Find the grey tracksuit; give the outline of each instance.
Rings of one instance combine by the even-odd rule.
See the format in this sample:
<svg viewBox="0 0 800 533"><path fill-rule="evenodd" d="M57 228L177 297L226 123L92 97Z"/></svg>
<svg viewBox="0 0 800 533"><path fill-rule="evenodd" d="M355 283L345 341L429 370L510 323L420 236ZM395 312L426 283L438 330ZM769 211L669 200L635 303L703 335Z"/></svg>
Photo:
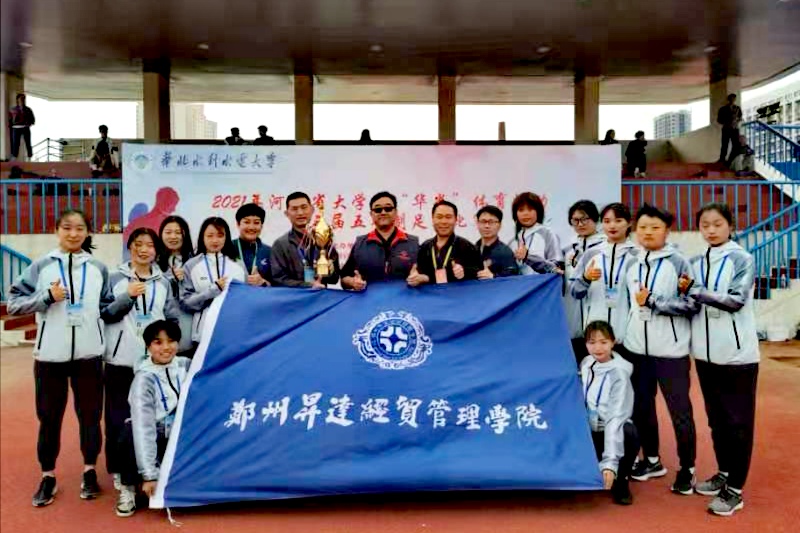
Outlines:
<svg viewBox="0 0 800 533"><path fill-rule="evenodd" d="M178 312L178 321L181 331L181 340L179 344L179 354L192 349L193 345L192 336L192 331L193 313L188 312L179 305ZM163 272L163 276L169 281L170 287L174 298L180 303L180 293L182 282L175 277L173 270L183 268L184 265L180 255L172 255L168 260L169 268Z"/></svg>
<svg viewBox="0 0 800 533"><path fill-rule="evenodd" d="M574 297L569 289L572 283L583 276L583 270L580 270L580 262L585 255L600 250L606 241L606 236L600 233L596 233L588 237L577 237L576 241L564 249L565 274L567 291L564 297L564 305L571 338L583 337L583 332L586 322L588 307L582 299Z"/></svg>
<svg viewBox="0 0 800 533"><path fill-rule="evenodd" d="M558 236L549 228L536 222L532 227L520 229L508 244L512 251L516 251L521 242L528 248L528 254L524 261L518 261L521 275L528 275L536 273L552 273L563 261L563 256Z"/></svg>

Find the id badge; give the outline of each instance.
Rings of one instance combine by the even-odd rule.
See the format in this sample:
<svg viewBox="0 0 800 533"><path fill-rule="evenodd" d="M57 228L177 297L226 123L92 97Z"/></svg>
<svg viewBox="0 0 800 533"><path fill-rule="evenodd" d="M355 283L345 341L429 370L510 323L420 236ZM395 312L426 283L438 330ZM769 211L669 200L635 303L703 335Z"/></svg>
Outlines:
<svg viewBox="0 0 800 533"><path fill-rule="evenodd" d="M448 283L447 277L447 273L446 269L442 268L440 268L435 270L435 280L437 284L444 284Z"/></svg>
<svg viewBox="0 0 800 533"><path fill-rule="evenodd" d="M706 306L706 309L708 317L716 319L721 317L721 310L717 308L709 306Z"/></svg>
<svg viewBox="0 0 800 533"><path fill-rule="evenodd" d="M142 337L143 333L146 328L152 321L152 314L137 314L135 318L136 322L136 328L137 336Z"/></svg>
<svg viewBox="0 0 800 533"><path fill-rule="evenodd" d="M652 315L652 310L648 307L640 307L638 310L638 315L640 320L644 322L646 322L650 320Z"/></svg>
<svg viewBox="0 0 800 533"><path fill-rule="evenodd" d="M309 266L305 266L303 274L304 274L304 282L310 284L312 284L315 280L315 272L313 268Z"/></svg>
<svg viewBox="0 0 800 533"><path fill-rule="evenodd" d="M75 327L81 327L82 325L83 303L67 304L67 305L67 322L68 326Z"/></svg>
<svg viewBox="0 0 800 533"><path fill-rule="evenodd" d="M616 308L618 297L618 292L617 288L605 288L605 300L606 306L610 309Z"/></svg>

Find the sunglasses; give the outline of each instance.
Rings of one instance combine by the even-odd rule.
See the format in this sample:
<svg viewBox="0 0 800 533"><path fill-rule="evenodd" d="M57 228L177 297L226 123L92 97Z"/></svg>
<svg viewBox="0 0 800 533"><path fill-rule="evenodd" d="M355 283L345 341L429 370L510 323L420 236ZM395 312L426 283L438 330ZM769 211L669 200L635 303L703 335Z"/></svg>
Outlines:
<svg viewBox="0 0 800 533"><path fill-rule="evenodd" d="M395 206L390 206L382 207L383 206L379 207L372 208L372 211L377 214L385 213L389 213L395 210Z"/></svg>

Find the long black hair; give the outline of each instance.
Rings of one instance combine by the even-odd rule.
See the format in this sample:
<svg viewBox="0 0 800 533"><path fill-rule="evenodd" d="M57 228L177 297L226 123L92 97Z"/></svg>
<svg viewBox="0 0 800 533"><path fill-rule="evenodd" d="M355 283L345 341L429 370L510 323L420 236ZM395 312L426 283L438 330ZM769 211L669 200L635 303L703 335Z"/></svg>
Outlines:
<svg viewBox="0 0 800 533"><path fill-rule="evenodd" d="M167 224L172 223L176 223L180 228L183 235L183 240L181 248L179 252L181 257L181 261L184 265L193 255L193 248L189 225L183 217L173 215L165 218L161 224L158 233L159 240L163 241L163 233ZM166 245L164 244L157 258L157 263L163 272L167 272L170 267L169 262L171 255L171 251L167 249Z"/></svg>
<svg viewBox="0 0 800 533"><path fill-rule="evenodd" d="M67 209L61 213L56 222L56 228L60 227L65 218L72 215L76 215L81 217L86 225L88 234L81 246L81 249L91 254L95 247L92 243L92 237L91 235L92 231L91 222L83 211L75 209Z"/></svg>
<svg viewBox="0 0 800 533"><path fill-rule="evenodd" d="M199 232L197 244L197 254L200 255L207 253L203 237L206 230L210 225L218 230L225 232L225 243L222 248L221 253L234 261L238 260L238 253L232 241L230 228L226 221L222 218L218 217L210 217L203 221Z"/></svg>

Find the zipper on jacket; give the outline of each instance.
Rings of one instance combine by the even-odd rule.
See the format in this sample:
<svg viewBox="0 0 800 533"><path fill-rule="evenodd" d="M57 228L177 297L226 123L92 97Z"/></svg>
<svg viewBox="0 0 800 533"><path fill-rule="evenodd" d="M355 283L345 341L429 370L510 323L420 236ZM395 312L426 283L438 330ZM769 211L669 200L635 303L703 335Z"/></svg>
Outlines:
<svg viewBox="0 0 800 533"><path fill-rule="evenodd" d="M43 338L45 331L46 324L46 320L42 322L42 326L41 326L39 339L37 345L37 351L41 349L41 346Z"/></svg>
<svg viewBox="0 0 800 533"><path fill-rule="evenodd" d="M705 338L706 346L707 362L711 363L710 362L710 334L709 317L707 307L706 309L704 305L705 324L706 332L706 340Z"/></svg>
<svg viewBox="0 0 800 533"><path fill-rule="evenodd" d="M101 324L99 322L97 323L100 340L101 345L104 344L104 340L103 335Z"/></svg>
<svg viewBox="0 0 800 533"><path fill-rule="evenodd" d="M731 315L732 324L736 342L737 350L741 349L740 339L738 333L737 324L736 326L735 318Z"/></svg>
<svg viewBox="0 0 800 533"><path fill-rule="evenodd" d="M677 344L678 340L677 335L674 323L673 317L671 315L670 317L671 327L672 329L674 340Z"/></svg>
<svg viewBox="0 0 800 533"><path fill-rule="evenodd" d="M112 354L112 359L116 357L118 349L120 345L122 336L124 331L120 331L117 342L116 341L115 347Z"/></svg>
<svg viewBox="0 0 800 533"><path fill-rule="evenodd" d="M73 254L70 252L68 261L69 283L69 289L70 303L73 304L75 303L75 296L73 276ZM74 324L71 328L71 360L74 360L75 354L76 332Z"/></svg>

